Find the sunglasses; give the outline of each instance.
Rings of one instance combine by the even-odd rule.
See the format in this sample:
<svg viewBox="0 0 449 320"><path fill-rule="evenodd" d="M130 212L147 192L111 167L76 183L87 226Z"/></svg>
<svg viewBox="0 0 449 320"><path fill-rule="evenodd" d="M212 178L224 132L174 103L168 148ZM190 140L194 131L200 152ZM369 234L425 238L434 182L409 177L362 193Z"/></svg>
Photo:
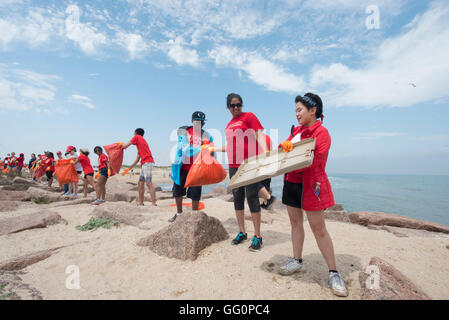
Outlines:
<svg viewBox="0 0 449 320"><path fill-rule="evenodd" d="M239 103L235 104L229 104L231 105L228 107L233 108L237 107L238 108L242 107L242 103Z"/></svg>

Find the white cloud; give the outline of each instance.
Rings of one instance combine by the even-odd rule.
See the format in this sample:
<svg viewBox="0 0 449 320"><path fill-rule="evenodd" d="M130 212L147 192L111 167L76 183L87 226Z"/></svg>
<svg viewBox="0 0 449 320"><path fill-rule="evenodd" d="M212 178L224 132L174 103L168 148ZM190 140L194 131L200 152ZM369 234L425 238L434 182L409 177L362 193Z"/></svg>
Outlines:
<svg viewBox="0 0 449 320"><path fill-rule="evenodd" d="M0 64L0 109L15 111L39 110L45 105L51 104L54 102L57 89L53 83L62 80L59 76L43 74L40 74L29 70L15 69L4 64Z"/></svg>
<svg viewBox="0 0 449 320"><path fill-rule="evenodd" d="M292 93L300 92L306 90L306 84L303 77L298 77L284 69L282 66L277 65L255 53L249 53L235 47L221 46L209 51L209 57L215 60L215 63L219 66L227 66L246 72L249 78L257 84L261 85L272 91L276 91Z"/></svg>
<svg viewBox="0 0 449 320"><path fill-rule="evenodd" d="M341 63L335 63L325 67L316 67L311 74L311 85L319 90L328 100L328 105L339 106L350 106L371 107L376 106L405 107L449 96L449 60L447 56L449 49L449 8L438 1L423 15L418 16L407 28L403 34L386 40L382 43L377 51L375 58L364 67L357 69L353 69ZM409 84L414 83L416 87Z"/></svg>
<svg viewBox="0 0 449 320"><path fill-rule="evenodd" d="M83 105L88 108L92 109L96 108L95 107L91 101L91 99L85 96L83 96L76 94L72 94L68 99L68 101L74 103L78 104Z"/></svg>
<svg viewBox="0 0 449 320"><path fill-rule="evenodd" d="M146 42L141 35L133 33L118 32L116 36L116 40L115 41L127 51L131 60L137 59L143 57L148 50L149 50L149 46Z"/></svg>
<svg viewBox="0 0 449 320"><path fill-rule="evenodd" d="M180 65L188 65L196 67L200 65L200 59L198 53L195 49L190 49L184 46L184 41L179 37L174 40L172 39L168 41L167 46L167 53L170 58Z"/></svg>

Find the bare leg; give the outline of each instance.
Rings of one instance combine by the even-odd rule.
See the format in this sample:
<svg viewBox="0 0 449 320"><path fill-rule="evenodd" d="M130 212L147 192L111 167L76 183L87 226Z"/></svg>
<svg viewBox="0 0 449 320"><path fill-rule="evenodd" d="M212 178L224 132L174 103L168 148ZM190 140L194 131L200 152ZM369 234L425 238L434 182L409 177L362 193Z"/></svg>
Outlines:
<svg viewBox="0 0 449 320"><path fill-rule="evenodd" d="M146 183L150 193L152 204L153 206L157 206L156 201L157 200L156 197L156 193L155 188L153 184L154 183L148 182L150 183Z"/></svg>
<svg viewBox="0 0 449 320"><path fill-rule="evenodd" d="M256 237L261 237L260 233L261 219L261 213L260 211L256 213L251 213L253 223L254 227L254 232Z"/></svg>
<svg viewBox="0 0 449 320"><path fill-rule="evenodd" d="M303 220L304 220L303 215L302 209L297 208L289 206L287 206L287 210L289 215L291 226L291 235L293 251L293 255L295 259L302 259L302 254L305 235L304 233Z"/></svg>
<svg viewBox="0 0 449 320"><path fill-rule="evenodd" d="M246 233L245 230L244 214L244 210L237 210L235 211L236 215L237 221L239 227L240 233L241 231L244 235Z"/></svg>
<svg viewBox="0 0 449 320"><path fill-rule="evenodd" d="M175 199L177 208L177 212L178 214L182 214L183 210L182 203L183 205L183 197L176 197Z"/></svg>
<svg viewBox="0 0 449 320"><path fill-rule="evenodd" d="M192 199L192 210L194 211L198 211L199 206L199 202L201 201L193 201Z"/></svg>
<svg viewBox="0 0 449 320"><path fill-rule="evenodd" d="M88 184L89 184L93 187L94 191L96 190L96 186L95 184L92 176L87 176L87 178ZM87 185L86 187L86 193L87 191Z"/></svg>
<svg viewBox="0 0 449 320"><path fill-rule="evenodd" d="M334 251L332 240L325 226L324 211L306 211L307 217L311 228L314 235L319 248L330 270L336 270L335 256Z"/></svg>
<svg viewBox="0 0 449 320"><path fill-rule="evenodd" d="M102 198L100 199L105 200L106 189L106 185L108 177L104 177L103 175L104 181L102 191Z"/></svg>
<svg viewBox="0 0 449 320"><path fill-rule="evenodd" d="M88 197L87 196L87 194L88 182L86 178L84 178L83 183L83 190L84 198Z"/></svg>
<svg viewBox="0 0 449 320"><path fill-rule="evenodd" d="M138 186L138 205L144 205L144 201L145 185L144 181L140 181L139 179Z"/></svg>

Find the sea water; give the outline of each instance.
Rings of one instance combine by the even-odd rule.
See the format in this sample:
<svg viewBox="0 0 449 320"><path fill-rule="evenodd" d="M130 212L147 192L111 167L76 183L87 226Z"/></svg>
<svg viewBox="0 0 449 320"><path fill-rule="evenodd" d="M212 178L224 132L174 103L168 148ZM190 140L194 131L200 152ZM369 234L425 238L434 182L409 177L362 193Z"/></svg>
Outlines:
<svg viewBox="0 0 449 320"><path fill-rule="evenodd" d="M398 214L416 219L434 222L449 226L449 176L426 176L402 175L333 174L328 174L336 203L342 204L347 212L368 211L381 212ZM273 193L280 201L282 196L283 177L279 176L272 179L271 185ZM203 186L203 194L209 193L217 185ZM227 179L218 185L226 187L229 180ZM164 185L163 190L171 190L171 185Z"/></svg>

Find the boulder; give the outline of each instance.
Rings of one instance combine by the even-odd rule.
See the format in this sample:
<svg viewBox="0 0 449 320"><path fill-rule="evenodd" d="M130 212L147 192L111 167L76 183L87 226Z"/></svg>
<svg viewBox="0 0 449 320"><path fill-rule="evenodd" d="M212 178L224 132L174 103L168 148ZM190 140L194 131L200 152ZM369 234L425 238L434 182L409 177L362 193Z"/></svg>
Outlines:
<svg viewBox="0 0 449 320"><path fill-rule="evenodd" d="M229 235L218 218L208 216L205 212L191 213L184 213L175 220L175 222L148 237L141 239L138 243L139 246L147 246L158 255L185 260L195 260L198 256L200 251L214 243L228 239Z"/></svg>
<svg viewBox="0 0 449 320"><path fill-rule="evenodd" d="M431 222L423 221L395 214L391 214L379 212L357 212L349 214L349 219L351 223L359 224L365 226L371 225L388 226L413 229L424 230L435 232L439 232L449 234L449 226L446 226L439 224Z"/></svg>
<svg viewBox="0 0 449 320"><path fill-rule="evenodd" d="M19 201L13 201L3 200L1 201L0 202L0 212L9 212L14 211L20 206L21 202Z"/></svg>
<svg viewBox="0 0 449 320"><path fill-rule="evenodd" d="M428 296L409 279L393 266L387 262L377 257L372 257L369 264L370 266L369 273L377 266L378 273L376 272L370 275L362 271L359 275L359 279L361 287L361 300L431 300ZM379 280L377 284L376 278Z"/></svg>
<svg viewBox="0 0 449 320"><path fill-rule="evenodd" d="M29 201L31 200L31 196L27 192L23 191L11 191L3 189L2 190L0 193L0 201L8 200L9 201Z"/></svg>
<svg viewBox="0 0 449 320"><path fill-rule="evenodd" d="M28 185L35 184L35 182L31 180L25 178L19 177L15 177L12 182L14 183L12 184L24 184Z"/></svg>
<svg viewBox="0 0 449 320"><path fill-rule="evenodd" d="M32 201L53 202L68 200L73 200L73 198L65 196L61 196L60 194L35 187L30 187L27 192L30 196Z"/></svg>
<svg viewBox="0 0 449 320"><path fill-rule="evenodd" d="M94 192L95 190L90 186L88 186L87 191L88 194ZM78 188L78 194L83 194L84 192L83 186L82 186Z"/></svg>
<svg viewBox="0 0 449 320"><path fill-rule="evenodd" d="M48 210L42 210L37 212L29 214L4 219L0 220L0 236L8 234L15 233L26 230L37 228L42 228L59 223L64 221L59 214Z"/></svg>
<svg viewBox="0 0 449 320"><path fill-rule="evenodd" d="M325 219L330 220L344 222L350 222L349 215L348 217L348 212L345 210L341 204L337 204L332 207L331 207L324 211Z"/></svg>
<svg viewBox="0 0 449 320"><path fill-rule="evenodd" d="M142 224L149 219L142 214L147 213L157 210L155 208L147 207L141 207L127 203L107 203L107 202L103 204L95 207L95 208L90 215L103 218L108 218L115 219L124 224L139 227L145 229Z"/></svg>
<svg viewBox="0 0 449 320"><path fill-rule="evenodd" d="M55 253L59 248L54 248L52 249L44 250L36 252L31 253L26 255L14 258L4 261L0 262L0 270L14 271L23 269L28 266L34 264L38 262L46 259Z"/></svg>

